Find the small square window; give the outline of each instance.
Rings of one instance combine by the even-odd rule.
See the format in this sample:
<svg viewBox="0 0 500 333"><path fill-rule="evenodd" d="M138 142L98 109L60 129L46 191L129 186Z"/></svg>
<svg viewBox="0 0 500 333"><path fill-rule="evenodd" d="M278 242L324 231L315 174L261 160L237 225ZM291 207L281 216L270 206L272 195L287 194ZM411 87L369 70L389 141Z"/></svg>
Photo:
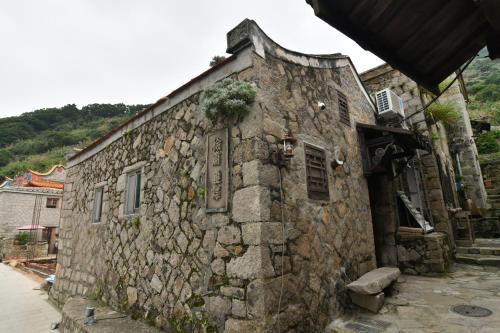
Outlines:
<svg viewBox="0 0 500 333"><path fill-rule="evenodd" d="M128 173L127 177L126 200L125 209L126 209L125 213L130 215L131 214L137 214L139 210L141 202L141 196L140 198L141 188L141 179L142 171L139 169Z"/></svg>
<svg viewBox="0 0 500 333"><path fill-rule="evenodd" d="M309 145L305 145L305 154L306 170L307 184L308 198L316 200L329 200L329 191L327 170L326 157L325 151L321 149Z"/></svg>
<svg viewBox="0 0 500 333"><path fill-rule="evenodd" d="M59 199L57 198L47 198L46 204L46 208L56 208L58 207L58 203Z"/></svg>
<svg viewBox="0 0 500 333"><path fill-rule="evenodd" d="M351 125L347 98L342 92L338 91L337 90L338 104L340 120L343 124L350 126Z"/></svg>
<svg viewBox="0 0 500 333"><path fill-rule="evenodd" d="M101 223L102 213L104 187L100 187L95 189L94 200L93 221L93 223Z"/></svg>

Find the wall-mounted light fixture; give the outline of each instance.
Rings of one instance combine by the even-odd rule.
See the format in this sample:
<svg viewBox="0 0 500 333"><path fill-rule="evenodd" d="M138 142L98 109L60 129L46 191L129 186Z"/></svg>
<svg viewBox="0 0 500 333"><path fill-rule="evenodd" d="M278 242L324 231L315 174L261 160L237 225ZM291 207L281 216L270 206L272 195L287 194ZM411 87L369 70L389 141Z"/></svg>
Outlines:
<svg viewBox="0 0 500 333"><path fill-rule="evenodd" d="M343 166L345 162L344 160L340 160L340 150L339 146L335 146L334 149L334 158L331 164L332 169L335 169L340 166Z"/></svg>
<svg viewBox="0 0 500 333"><path fill-rule="evenodd" d="M281 167L287 166L288 162L293 158L295 145L297 141L292 135L290 131L282 139L283 148L279 148L271 154L271 159L272 163Z"/></svg>

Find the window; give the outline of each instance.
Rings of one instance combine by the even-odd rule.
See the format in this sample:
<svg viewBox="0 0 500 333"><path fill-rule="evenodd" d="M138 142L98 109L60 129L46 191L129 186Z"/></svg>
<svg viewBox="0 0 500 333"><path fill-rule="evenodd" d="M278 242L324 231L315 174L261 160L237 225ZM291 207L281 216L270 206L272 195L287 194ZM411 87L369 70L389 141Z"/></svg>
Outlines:
<svg viewBox="0 0 500 333"><path fill-rule="evenodd" d="M47 198L46 204L46 208L57 208L59 199L57 198Z"/></svg>
<svg viewBox="0 0 500 333"><path fill-rule="evenodd" d="M100 187L95 189L94 202L93 219L93 223L100 223L101 221L102 212L103 200L103 193L104 188Z"/></svg>
<svg viewBox="0 0 500 333"><path fill-rule="evenodd" d="M142 171L141 169L130 172L127 176L126 201L125 207L126 211L126 214L134 214L138 213L140 206L141 200L140 196L141 188L141 175Z"/></svg>
<svg viewBox="0 0 500 333"><path fill-rule="evenodd" d="M310 199L321 200L329 200L328 176L327 173L326 158L324 150L309 145L305 145L305 154L306 170L307 184L308 196Z"/></svg>
<svg viewBox="0 0 500 333"><path fill-rule="evenodd" d="M348 102L346 97L342 92L338 91L337 92L338 102L340 121L344 124L350 126L350 119L348 106Z"/></svg>

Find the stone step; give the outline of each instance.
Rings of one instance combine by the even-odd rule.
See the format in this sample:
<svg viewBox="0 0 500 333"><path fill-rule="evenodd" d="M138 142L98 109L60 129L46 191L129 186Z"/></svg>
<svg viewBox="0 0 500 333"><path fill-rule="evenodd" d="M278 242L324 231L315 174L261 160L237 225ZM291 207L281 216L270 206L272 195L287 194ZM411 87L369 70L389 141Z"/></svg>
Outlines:
<svg viewBox="0 0 500 333"><path fill-rule="evenodd" d="M458 254L479 254L484 255L499 256L500 258L500 248L490 247L478 247L473 245L472 247L457 247L456 249Z"/></svg>
<svg viewBox="0 0 500 333"><path fill-rule="evenodd" d="M486 191L489 197L490 194L491 195L499 195L500 193L500 188L489 188L491 189L486 189Z"/></svg>
<svg viewBox="0 0 500 333"><path fill-rule="evenodd" d="M457 254L456 257L456 261L457 263L477 265L484 266L493 266L500 267L500 257L498 256L492 256L477 254Z"/></svg>

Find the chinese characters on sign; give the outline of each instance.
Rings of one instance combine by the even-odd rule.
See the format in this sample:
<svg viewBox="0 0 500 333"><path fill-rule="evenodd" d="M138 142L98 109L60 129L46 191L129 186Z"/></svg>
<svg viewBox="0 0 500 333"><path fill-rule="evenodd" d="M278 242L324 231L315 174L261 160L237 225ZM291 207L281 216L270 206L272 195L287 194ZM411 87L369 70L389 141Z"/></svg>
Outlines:
<svg viewBox="0 0 500 333"><path fill-rule="evenodd" d="M223 129L211 133L208 135L207 144L207 162L206 185L206 194L205 196L207 212L225 212L227 208L228 176L228 129Z"/></svg>

